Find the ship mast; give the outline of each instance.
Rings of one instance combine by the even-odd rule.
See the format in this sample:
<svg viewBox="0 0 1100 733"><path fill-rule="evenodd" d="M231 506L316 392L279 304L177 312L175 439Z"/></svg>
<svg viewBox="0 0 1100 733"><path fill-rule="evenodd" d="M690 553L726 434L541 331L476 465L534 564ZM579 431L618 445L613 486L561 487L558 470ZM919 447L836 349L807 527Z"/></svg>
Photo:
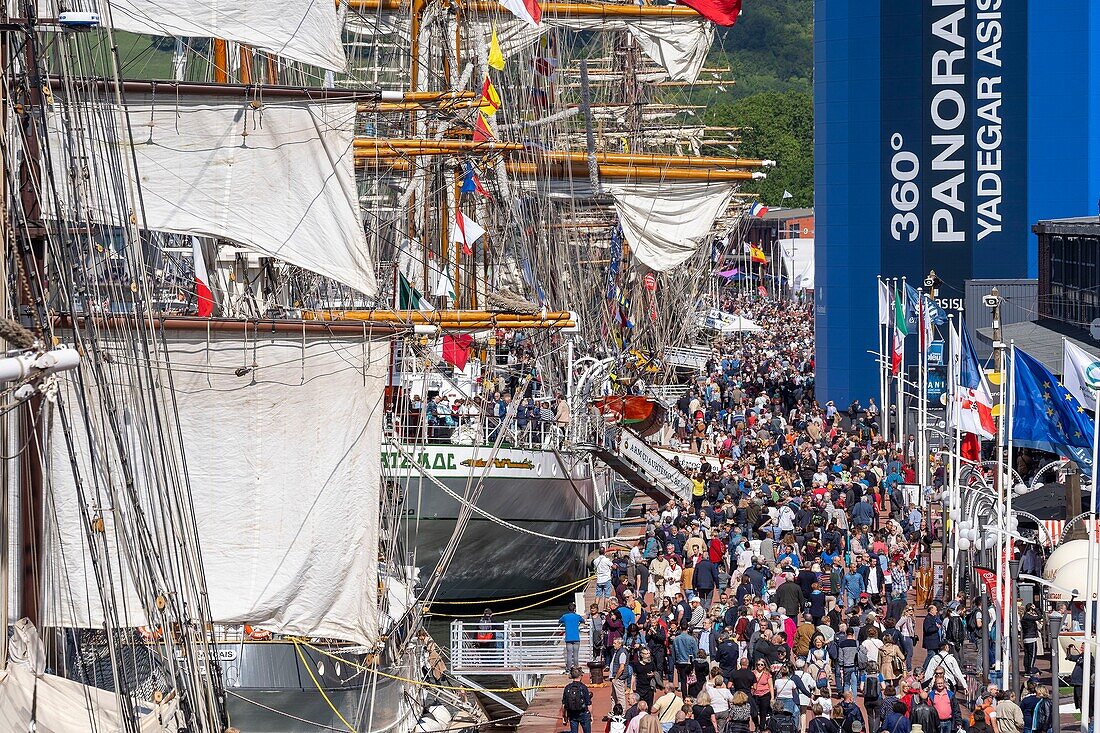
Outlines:
<svg viewBox="0 0 1100 733"><path fill-rule="evenodd" d="M44 112L43 81L40 70L35 29L37 5L31 0L24 3L24 25L19 29L24 35L24 77L4 86L18 90L20 98L15 107L22 138L23 150L18 185L22 213L24 220L15 237L19 252L20 319L26 327L41 335L42 323L36 296L41 297L44 283L42 270L46 239L39 195L41 179L41 157L39 123ZM32 397L17 408L17 431L23 450L19 461L20 515L17 519L20 541L20 571L19 614L40 627L40 591L42 575L44 526L43 458L41 451L44 437L41 415L43 397L37 390Z"/></svg>

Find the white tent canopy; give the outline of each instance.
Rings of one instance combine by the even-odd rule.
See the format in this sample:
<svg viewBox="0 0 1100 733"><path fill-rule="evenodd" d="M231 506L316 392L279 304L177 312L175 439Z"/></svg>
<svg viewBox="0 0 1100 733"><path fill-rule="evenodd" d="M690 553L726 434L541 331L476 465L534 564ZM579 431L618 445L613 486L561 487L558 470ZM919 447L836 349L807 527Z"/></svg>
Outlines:
<svg viewBox="0 0 1100 733"><path fill-rule="evenodd" d="M790 281L792 291L814 289L815 257L814 238L793 238L778 240L784 270Z"/></svg>
<svg viewBox="0 0 1100 733"><path fill-rule="evenodd" d="M739 333L745 332L750 333L763 331L762 327L751 320L742 316L721 311L717 309L710 309L696 314L697 322L700 327L717 331L724 334Z"/></svg>
<svg viewBox="0 0 1100 733"><path fill-rule="evenodd" d="M1043 569L1043 577L1059 588L1050 588L1050 599L1061 601L1084 600L1088 577L1088 562L1087 557L1089 542L1085 540L1073 540L1062 544L1054 550L1048 558ZM1092 585L1092 598L1096 600L1100 587L1100 568L1095 566L1100 560L1095 556L1100 554L1100 548L1094 548L1094 577ZM1061 589L1077 591L1076 596ZM1094 534L1092 540L1095 545L1098 541Z"/></svg>

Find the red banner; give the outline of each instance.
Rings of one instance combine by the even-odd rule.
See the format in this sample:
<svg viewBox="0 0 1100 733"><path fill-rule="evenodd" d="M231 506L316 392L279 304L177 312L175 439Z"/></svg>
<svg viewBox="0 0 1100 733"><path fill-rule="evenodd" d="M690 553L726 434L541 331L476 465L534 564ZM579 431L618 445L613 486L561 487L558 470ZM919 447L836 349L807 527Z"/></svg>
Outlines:
<svg viewBox="0 0 1100 733"><path fill-rule="evenodd" d="M984 584L988 595L991 599L1002 621L1006 621L1006 616L1001 602L1003 594L1003 590L998 575L993 571L989 569L975 566L975 570L980 582Z"/></svg>

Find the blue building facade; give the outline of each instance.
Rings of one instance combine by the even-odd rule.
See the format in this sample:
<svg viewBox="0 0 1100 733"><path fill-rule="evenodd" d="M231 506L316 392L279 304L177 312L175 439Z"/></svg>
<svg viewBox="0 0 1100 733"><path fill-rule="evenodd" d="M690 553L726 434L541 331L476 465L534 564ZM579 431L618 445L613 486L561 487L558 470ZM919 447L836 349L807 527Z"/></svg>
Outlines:
<svg viewBox="0 0 1100 733"><path fill-rule="evenodd" d="M1036 220L1096 213L1100 194L1100 1L1080 0L830 0L815 3L815 159L817 359L818 399L845 402L878 394L878 375L872 351L878 350L876 275L906 278L917 287L931 269L942 279L939 304L956 311L963 306L965 280L1036 277L1038 241L1029 228Z"/></svg>

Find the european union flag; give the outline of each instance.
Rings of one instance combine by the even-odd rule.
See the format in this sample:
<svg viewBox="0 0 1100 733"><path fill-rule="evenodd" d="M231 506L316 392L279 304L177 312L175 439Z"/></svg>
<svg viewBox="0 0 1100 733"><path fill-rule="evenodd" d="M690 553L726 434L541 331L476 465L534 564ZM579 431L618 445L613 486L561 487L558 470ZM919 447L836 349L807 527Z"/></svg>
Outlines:
<svg viewBox="0 0 1100 733"><path fill-rule="evenodd" d="M1092 420L1074 396L1039 362L1017 347L1013 352L1012 372L1013 376L1014 402L1012 408L1012 440L1015 445L1049 451L1075 460L1085 473L1091 471L1093 431Z"/></svg>

